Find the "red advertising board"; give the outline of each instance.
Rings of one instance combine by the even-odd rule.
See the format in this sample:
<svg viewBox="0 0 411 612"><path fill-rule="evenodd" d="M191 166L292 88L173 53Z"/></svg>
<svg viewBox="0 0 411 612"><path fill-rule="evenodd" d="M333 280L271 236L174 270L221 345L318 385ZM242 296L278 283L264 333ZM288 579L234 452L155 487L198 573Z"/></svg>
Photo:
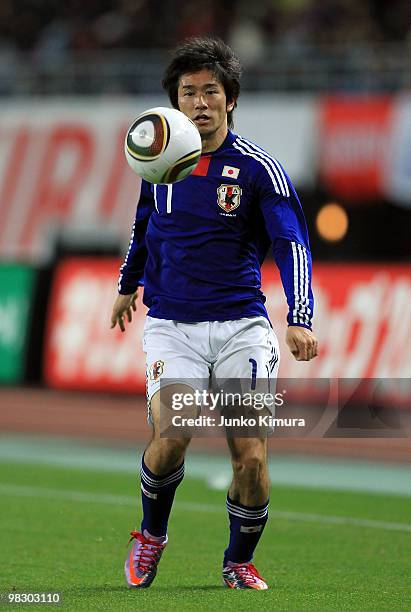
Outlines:
<svg viewBox="0 0 411 612"><path fill-rule="evenodd" d="M385 174L384 169L389 157L390 138L393 117L394 99L388 96L359 96L347 97L337 96L322 99L320 103L320 124L319 159L320 177L325 187L335 196L359 201L383 196Z"/></svg>
<svg viewBox="0 0 411 612"><path fill-rule="evenodd" d="M285 377L340 378L405 378L411 376L411 348L408 340L411 336L411 310L409 306L411 298L411 265L340 264L316 264L314 268L313 290L315 297L314 330L319 340L319 357L308 363L296 362L290 355L284 341L284 330L282 324L286 311L283 294L280 286L276 281L264 282L268 310L274 325L279 321L282 327L278 329L282 360L279 374ZM263 270L267 275L268 269L266 265Z"/></svg>
<svg viewBox="0 0 411 612"><path fill-rule="evenodd" d="M314 291L316 300L315 331L319 340L319 357L308 363L295 361L284 342L286 309L285 297L273 264L267 263L263 269L263 285L270 317L280 341L281 355L280 376L287 378L411 378L411 347L409 341L411 334L411 266L353 265L318 264L314 271ZM111 309L116 295L116 281L120 261L115 259L75 259L65 260L57 269L50 303L44 362L44 373L46 381L51 387L122 392L145 392L145 358L142 348L142 336L146 309L139 300L136 316L123 335L118 329L110 330Z"/></svg>
<svg viewBox="0 0 411 612"><path fill-rule="evenodd" d="M123 335L117 327L113 330L110 329L110 319L112 306L117 293L116 283L120 261L115 259L73 258L65 261L58 267L54 281L48 316L44 370L45 379L51 386L59 388L98 390L107 391L143 392L145 387L145 366L141 343L146 308L139 301L137 317Z"/></svg>

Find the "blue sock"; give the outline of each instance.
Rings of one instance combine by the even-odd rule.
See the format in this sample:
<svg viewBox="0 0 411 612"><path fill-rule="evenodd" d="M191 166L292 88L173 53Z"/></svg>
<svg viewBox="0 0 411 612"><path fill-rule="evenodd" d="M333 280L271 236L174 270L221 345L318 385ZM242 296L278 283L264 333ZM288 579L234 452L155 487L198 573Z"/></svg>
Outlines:
<svg viewBox="0 0 411 612"><path fill-rule="evenodd" d="M184 477L184 462L175 470L165 475L158 476L151 472L145 464L143 454L141 472L141 483L143 514L143 519L141 525L141 531L143 534L146 529L152 536L159 537L165 537L167 533L167 527L176 489Z"/></svg>
<svg viewBox="0 0 411 612"><path fill-rule="evenodd" d="M256 547L261 536L268 518L268 502L261 506L248 507L232 500L227 495L227 507L230 523L230 538L228 547L225 552L223 566L225 567L228 561L236 563L243 563L251 561Z"/></svg>

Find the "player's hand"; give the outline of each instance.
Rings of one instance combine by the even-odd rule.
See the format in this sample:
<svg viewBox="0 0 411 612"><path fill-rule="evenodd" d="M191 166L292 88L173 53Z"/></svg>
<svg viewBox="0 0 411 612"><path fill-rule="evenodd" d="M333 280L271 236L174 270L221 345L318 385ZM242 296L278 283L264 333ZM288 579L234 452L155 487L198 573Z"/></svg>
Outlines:
<svg viewBox="0 0 411 612"><path fill-rule="evenodd" d="M111 318L111 330L118 324L122 332L125 332L125 317L130 324L132 320L132 311L136 312L137 308L136 304L137 296L137 290L135 293L127 295L118 294L113 307Z"/></svg>
<svg viewBox="0 0 411 612"><path fill-rule="evenodd" d="M289 326L286 335L286 342L291 352L297 361L308 361L317 356L318 343L316 338L312 331L311 331L306 328L298 326Z"/></svg>

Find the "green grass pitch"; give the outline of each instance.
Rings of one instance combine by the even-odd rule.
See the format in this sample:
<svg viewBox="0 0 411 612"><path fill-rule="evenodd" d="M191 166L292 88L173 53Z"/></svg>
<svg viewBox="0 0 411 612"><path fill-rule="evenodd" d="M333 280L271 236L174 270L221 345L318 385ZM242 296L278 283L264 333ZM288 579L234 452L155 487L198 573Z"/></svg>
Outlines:
<svg viewBox="0 0 411 612"><path fill-rule="evenodd" d="M269 591L231 591L222 587L220 573L222 557L228 534L224 491L211 490L204 482L188 478L180 485L169 528L169 544L162 559L157 577L151 589L136 591L127 589L123 578L123 567L129 530L139 525L140 515L137 475L133 478L125 474L3 462L0 467L1 545L1 591L32 592L61 592L63 610L161 611L220 610L250 611L257 610L370 611L411 609L408 579L411 534L409 525L410 513L409 498L378 494L341 492L298 488L276 487L271 490L271 517L255 557L255 564L271 586ZM34 609L39 606L7 605L3 609Z"/></svg>

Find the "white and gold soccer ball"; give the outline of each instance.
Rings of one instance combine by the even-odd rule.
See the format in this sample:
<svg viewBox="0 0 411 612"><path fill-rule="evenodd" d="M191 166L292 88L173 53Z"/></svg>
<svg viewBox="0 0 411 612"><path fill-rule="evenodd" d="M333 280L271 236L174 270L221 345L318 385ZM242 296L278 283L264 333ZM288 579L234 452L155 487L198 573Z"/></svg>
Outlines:
<svg viewBox="0 0 411 612"><path fill-rule="evenodd" d="M139 115L133 122L127 132L125 140L125 155L128 163L132 170L147 181L156 184L166 184L178 182L190 174L197 165L201 152L201 138L197 127L186 115L175 109L164 107L156 107L147 110Z"/></svg>

